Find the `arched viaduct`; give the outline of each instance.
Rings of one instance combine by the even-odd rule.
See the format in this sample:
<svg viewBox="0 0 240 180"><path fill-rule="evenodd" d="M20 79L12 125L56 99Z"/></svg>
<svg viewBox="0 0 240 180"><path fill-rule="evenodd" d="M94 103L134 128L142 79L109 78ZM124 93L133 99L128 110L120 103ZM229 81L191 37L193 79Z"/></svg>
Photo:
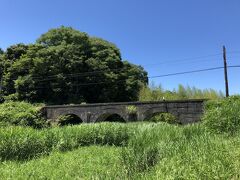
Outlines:
<svg viewBox="0 0 240 180"><path fill-rule="evenodd" d="M157 113L170 113L174 115L178 120L182 124L193 123L199 121L203 112L203 105L205 100L199 99L197 100L185 100L165 101L143 102L134 102L112 103L101 103L91 104L69 105L62 105L46 106L42 108L43 112L47 118L54 122L61 116L71 114L76 115L85 123L92 123L100 121L104 121L107 117L111 115L116 114L123 118L127 122L133 121L133 120L129 111L129 107L135 107L136 112L135 121L142 121L149 118L153 115Z"/></svg>

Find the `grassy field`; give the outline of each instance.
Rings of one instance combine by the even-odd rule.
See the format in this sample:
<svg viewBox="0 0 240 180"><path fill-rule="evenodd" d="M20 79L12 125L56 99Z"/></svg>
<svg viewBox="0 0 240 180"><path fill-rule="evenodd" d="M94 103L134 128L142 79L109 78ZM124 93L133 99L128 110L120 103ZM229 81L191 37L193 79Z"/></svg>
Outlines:
<svg viewBox="0 0 240 180"><path fill-rule="evenodd" d="M5 162L0 165L0 173L2 179L24 179L22 180L31 179L90 179L98 179L96 178L105 179L110 179L113 177L121 177L124 169L121 165L120 156L121 148L106 146L90 146L88 147L82 147L76 150L69 152L54 152L47 156L39 158L24 162Z"/></svg>
<svg viewBox="0 0 240 180"><path fill-rule="evenodd" d="M101 124L83 125L68 127L38 130L27 128L14 127L7 132L5 128L1 128L1 136L0 153L2 160L0 164L0 173L1 179L103 179L240 179L240 135L236 134L233 136L214 134L208 131L205 127L200 124L191 125L183 127L164 123L138 123L130 124L108 123L99 123ZM48 140L51 140L51 149L50 146ZM48 138L51 133L51 139ZM89 129L85 131L82 129ZM8 157L10 153L11 158Z"/></svg>

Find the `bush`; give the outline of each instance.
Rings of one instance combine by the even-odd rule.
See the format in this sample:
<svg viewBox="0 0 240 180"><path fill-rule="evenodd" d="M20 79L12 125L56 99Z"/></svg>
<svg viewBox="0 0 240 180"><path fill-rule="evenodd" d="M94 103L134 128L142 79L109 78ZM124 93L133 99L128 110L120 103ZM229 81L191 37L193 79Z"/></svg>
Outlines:
<svg viewBox="0 0 240 180"><path fill-rule="evenodd" d="M0 123L4 124L15 125L26 126L30 126L36 128L40 128L46 126L45 121L41 116L40 109L41 107L33 105L29 103L23 102L17 102L10 101L0 104Z"/></svg>
<svg viewBox="0 0 240 180"><path fill-rule="evenodd" d="M69 115L64 115L58 118L58 125L62 126L67 125L74 125L82 123L82 120L77 116L73 114L67 114Z"/></svg>
<svg viewBox="0 0 240 180"><path fill-rule="evenodd" d="M177 124L177 118L173 115L169 113L159 113L155 115L146 121L156 122L154 123L162 122L166 122L170 124Z"/></svg>
<svg viewBox="0 0 240 180"><path fill-rule="evenodd" d="M130 105L126 107L126 110L128 114L136 114L137 112L137 107L133 105Z"/></svg>
<svg viewBox="0 0 240 180"><path fill-rule="evenodd" d="M231 96L233 97L226 98L222 100L210 101L206 103L204 115L202 119L205 126L209 129L214 132L221 133L235 134L236 132L240 130L240 96Z"/></svg>

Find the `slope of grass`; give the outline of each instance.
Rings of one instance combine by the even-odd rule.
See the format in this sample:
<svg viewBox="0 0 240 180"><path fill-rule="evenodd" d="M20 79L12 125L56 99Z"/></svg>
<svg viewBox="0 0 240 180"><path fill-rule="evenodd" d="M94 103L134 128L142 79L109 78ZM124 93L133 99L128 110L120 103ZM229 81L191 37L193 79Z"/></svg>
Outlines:
<svg viewBox="0 0 240 180"><path fill-rule="evenodd" d="M119 155L121 149L116 147L104 146L101 147L97 146L91 146L87 147L82 147L76 150L69 152L54 152L48 156L21 163L17 162L9 162L0 163L0 175L1 179L23 179L21 180L30 179L89 179L125 179L124 175L124 171L121 165Z"/></svg>

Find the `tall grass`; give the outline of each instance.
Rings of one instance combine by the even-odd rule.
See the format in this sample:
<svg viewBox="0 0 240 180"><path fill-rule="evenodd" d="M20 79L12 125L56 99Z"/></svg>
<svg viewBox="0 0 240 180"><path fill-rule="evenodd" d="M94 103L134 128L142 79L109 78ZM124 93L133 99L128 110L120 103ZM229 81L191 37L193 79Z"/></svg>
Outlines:
<svg viewBox="0 0 240 180"><path fill-rule="evenodd" d="M24 163L20 162L14 162L10 161L0 164L0 179L14 180L19 179L23 180L28 179L50 179L54 180L65 179L92 179L96 180L101 179L107 180L120 179L126 179L125 173L123 168L122 168L119 156L121 148L117 147L105 146L89 146L77 149L70 152L54 152L47 156L35 159Z"/></svg>
<svg viewBox="0 0 240 180"><path fill-rule="evenodd" d="M47 154L54 150L65 151L71 150L82 146L95 145L93 144L103 145L107 145L124 146L127 142L133 133L134 129L123 124L113 123L103 123L99 124L94 124L88 125L88 124L77 126L69 126L61 128L56 128L41 130L36 130L31 128L17 127L0 128L0 160L25 160L30 159L34 157L38 157L42 155Z"/></svg>
<svg viewBox="0 0 240 180"><path fill-rule="evenodd" d="M203 125L192 125L184 127L174 126L166 124L158 124L152 127L150 126L140 132L130 140L128 147L123 150L122 155L124 166L130 178L142 179L228 179L240 177L239 164L235 159L240 157L239 154L234 153L230 149L234 147L240 148L240 145L236 146L235 142L226 138L226 137L210 133Z"/></svg>
<svg viewBox="0 0 240 180"><path fill-rule="evenodd" d="M185 126L178 126L165 123L136 123L130 124L108 123L102 123L100 124L88 124L77 126L69 126L61 128L57 128L38 130L30 128L18 127L0 128L0 157L1 161L12 160L26 160L46 154L54 153L73 150L83 146L100 145L110 145L123 147L122 148L117 166L122 168L123 177L127 174L129 179L238 179L240 176L239 172L240 164L240 156L239 152L240 146L240 134L232 137L216 134L211 132L201 124L197 124ZM64 172L72 172L76 178L84 170L80 169L73 171L64 169ZM77 161L68 154L69 158L73 161L69 162L69 166L74 165L75 169ZM109 172L109 179L116 178L113 172ZM38 168L37 160L34 160L33 164ZM0 164L0 169L4 167L6 162ZM31 169L29 164L25 170ZM59 159L53 160L56 164ZM23 165L20 171L24 171ZM91 168L94 168L94 161ZM39 168L37 172L41 174ZM46 162L40 162L41 165ZM103 163L108 161L105 159ZM49 174L51 178L55 178ZM48 166L54 170L53 167ZM23 173L13 171L16 173Z"/></svg>

